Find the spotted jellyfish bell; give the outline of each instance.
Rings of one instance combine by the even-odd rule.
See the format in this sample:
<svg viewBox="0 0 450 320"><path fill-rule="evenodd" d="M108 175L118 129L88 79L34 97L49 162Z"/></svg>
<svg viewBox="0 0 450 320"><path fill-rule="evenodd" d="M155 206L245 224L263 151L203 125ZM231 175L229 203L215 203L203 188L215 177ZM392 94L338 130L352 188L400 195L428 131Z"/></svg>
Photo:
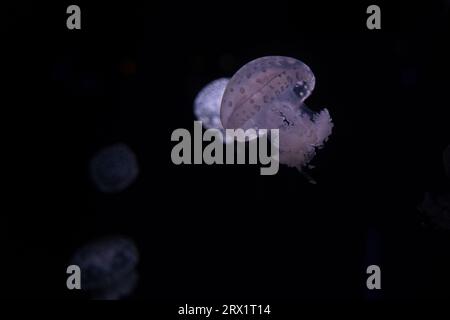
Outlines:
<svg viewBox="0 0 450 320"><path fill-rule="evenodd" d="M222 99L220 116L224 128L261 129L279 129L279 140L280 162L291 167L296 167L300 172L304 172L304 168L314 156L316 148L321 148L331 133L333 125L327 108L315 114L304 103L314 89L315 83L314 75L308 66L302 62L294 58L278 56L268 56L253 60L245 65L235 73L228 83Z"/></svg>

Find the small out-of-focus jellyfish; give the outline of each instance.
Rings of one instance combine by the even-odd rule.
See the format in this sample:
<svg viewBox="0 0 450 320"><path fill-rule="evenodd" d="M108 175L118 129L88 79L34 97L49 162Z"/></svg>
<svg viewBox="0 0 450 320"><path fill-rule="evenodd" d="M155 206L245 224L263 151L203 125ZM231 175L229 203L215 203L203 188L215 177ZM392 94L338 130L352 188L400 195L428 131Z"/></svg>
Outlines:
<svg viewBox="0 0 450 320"><path fill-rule="evenodd" d="M99 191L106 193L114 193L121 192L132 184L135 180L139 172L139 166L134 152L126 145L122 143L118 143L104 148L97 152L91 160L90 167L90 172L92 180Z"/></svg>
<svg viewBox="0 0 450 320"><path fill-rule="evenodd" d="M223 128L262 129L279 129L279 140L280 162L300 170L314 157L316 148L321 148L331 133L333 125L329 113L326 109L316 113L307 108L304 103L315 87L315 78L309 67L302 62L294 58L278 56L267 56L249 62L236 72L228 83L222 98L220 116Z"/></svg>
<svg viewBox="0 0 450 320"><path fill-rule="evenodd" d="M445 150L444 149L443 155L443 159L445 171L448 177L450 178L450 146L449 144Z"/></svg>
<svg viewBox="0 0 450 320"><path fill-rule="evenodd" d="M93 297L116 296L121 293L130 292L127 288L134 287L137 275L135 270L139 260L138 251L133 241L124 237L110 237L90 243L77 250L71 260L71 264L79 265L81 272L81 288L90 292Z"/></svg>

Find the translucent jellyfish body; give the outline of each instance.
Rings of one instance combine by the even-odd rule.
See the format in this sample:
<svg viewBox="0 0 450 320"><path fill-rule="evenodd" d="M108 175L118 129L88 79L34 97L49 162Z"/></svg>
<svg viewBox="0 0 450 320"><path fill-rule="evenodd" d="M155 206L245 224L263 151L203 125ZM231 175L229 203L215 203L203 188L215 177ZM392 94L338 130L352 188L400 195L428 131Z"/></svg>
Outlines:
<svg viewBox="0 0 450 320"><path fill-rule="evenodd" d="M269 56L256 59L246 64L233 75L226 88L222 99L220 116L223 128L262 129L279 129L279 140L280 162L300 170L314 157L316 148L321 148L331 133L333 125L328 110L324 109L320 112L315 113L308 109L304 103L315 87L315 78L309 67L302 62L294 58L278 56Z"/></svg>
<svg viewBox="0 0 450 320"><path fill-rule="evenodd" d="M220 108L222 97L229 80L228 78L221 78L211 82L204 87L197 95L194 101L194 113L198 120L202 121L204 127L208 129L223 129L220 119Z"/></svg>
<svg viewBox="0 0 450 320"><path fill-rule="evenodd" d="M135 154L127 145L120 143L103 148L91 159L90 168L90 172L92 180L99 191L107 193L116 193L122 191L131 185L135 180L139 171L138 163Z"/></svg>
<svg viewBox="0 0 450 320"><path fill-rule="evenodd" d="M211 82L201 89L194 101L194 113L197 119L202 122L203 127L207 129L216 129L221 131L223 140L221 141L232 142L232 139L227 138L220 119L220 108L223 95L226 87L229 81L229 78L221 78Z"/></svg>
<svg viewBox="0 0 450 320"><path fill-rule="evenodd" d="M139 260L138 250L132 241L123 237L110 237L90 243L79 249L75 253L72 258L71 263L79 266L81 271L81 287L86 290L103 295L117 288L123 288L124 284L128 284L134 282L136 278L136 266Z"/></svg>

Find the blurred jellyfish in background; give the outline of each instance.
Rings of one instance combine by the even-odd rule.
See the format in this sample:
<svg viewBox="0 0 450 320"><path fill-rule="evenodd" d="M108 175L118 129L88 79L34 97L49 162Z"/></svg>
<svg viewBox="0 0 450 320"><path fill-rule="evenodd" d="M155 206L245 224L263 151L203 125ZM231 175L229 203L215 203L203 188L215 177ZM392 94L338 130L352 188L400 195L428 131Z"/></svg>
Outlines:
<svg viewBox="0 0 450 320"><path fill-rule="evenodd" d="M107 299L112 300L124 298L132 293L137 284L138 276L136 269L139 259L138 251L133 241L124 237L116 236L95 241L84 246L77 250L71 259L71 263L79 266L81 270L81 289L88 291L93 299Z"/></svg>
<svg viewBox="0 0 450 320"><path fill-rule="evenodd" d="M295 58L276 56L269 56L256 59L248 63L236 72L228 83L222 98L220 114L222 124L225 128L260 129L279 129L279 140L280 162L289 166L294 167L301 171L315 155L316 148L321 148L331 133L333 125L327 108L317 113L307 108L304 102L314 90L315 84L315 79L314 75L308 66Z"/></svg>
<svg viewBox="0 0 450 320"><path fill-rule="evenodd" d="M133 183L137 177L139 170L138 162L134 153L128 146L122 143L118 143L104 148L97 152L91 160L90 167L90 174L93 182L98 190L105 193L115 193L123 191Z"/></svg>
<svg viewBox="0 0 450 320"><path fill-rule="evenodd" d="M229 80L228 78L221 78L211 82L201 89L197 95L194 101L194 113L197 119L202 122L203 127L207 129L217 129L221 131L224 137L224 129L221 123L220 116L220 107L223 94L226 86Z"/></svg>
<svg viewBox="0 0 450 320"><path fill-rule="evenodd" d="M449 177L450 179L450 146L449 144L445 150L444 149L443 156L443 161L445 170L447 177Z"/></svg>

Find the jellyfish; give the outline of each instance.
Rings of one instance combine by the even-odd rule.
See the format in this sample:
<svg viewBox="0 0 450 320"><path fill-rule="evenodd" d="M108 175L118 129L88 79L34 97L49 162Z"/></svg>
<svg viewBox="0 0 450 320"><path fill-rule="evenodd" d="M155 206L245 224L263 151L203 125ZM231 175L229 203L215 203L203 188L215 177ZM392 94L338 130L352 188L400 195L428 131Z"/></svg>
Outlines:
<svg viewBox="0 0 450 320"><path fill-rule="evenodd" d="M202 122L203 127L207 129L218 129L221 133L220 137L222 141L227 143L232 142L232 139L226 138L225 131L221 123L220 116L220 108L222 97L230 78L219 78L209 83L199 91L194 101L194 113L197 119Z"/></svg>
<svg viewBox="0 0 450 320"><path fill-rule="evenodd" d="M279 162L291 167L295 167L301 172L314 156L317 148L321 148L331 133L333 126L330 115L327 109L315 113L306 106L304 102L315 88L315 79L314 75L308 66L302 62L294 58L279 56L267 56L249 62L236 72L228 83L222 98L220 113L220 118L224 128L240 129L279 129Z"/></svg>
<svg viewBox="0 0 450 320"><path fill-rule="evenodd" d="M443 155L443 159L445 171L447 176L450 178L450 146L449 144L445 150L444 149Z"/></svg>
<svg viewBox="0 0 450 320"><path fill-rule="evenodd" d="M222 130L223 128L220 119L220 105L222 98L224 92L229 80L228 78L221 78L211 82L201 89L197 95L194 101L194 112L198 120L202 121L203 126L209 129L213 128Z"/></svg>
<svg viewBox="0 0 450 320"><path fill-rule="evenodd" d="M138 251L133 241L125 237L115 236L101 239L86 245L77 250L71 259L71 263L80 267L81 273L81 288L90 292L93 297L101 298L102 297L117 297L131 292L130 288L134 287L137 277L136 269L139 259Z"/></svg>
<svg viewBox="0 0 450 320"><path fill-rule="evenodd" d="M134 153L126 144L119 143L101 149L91 160L90 167L90 173L93 182L99 191L106 193L115 193L123 191L135 181L139 171L138 163Z"/></svg>

